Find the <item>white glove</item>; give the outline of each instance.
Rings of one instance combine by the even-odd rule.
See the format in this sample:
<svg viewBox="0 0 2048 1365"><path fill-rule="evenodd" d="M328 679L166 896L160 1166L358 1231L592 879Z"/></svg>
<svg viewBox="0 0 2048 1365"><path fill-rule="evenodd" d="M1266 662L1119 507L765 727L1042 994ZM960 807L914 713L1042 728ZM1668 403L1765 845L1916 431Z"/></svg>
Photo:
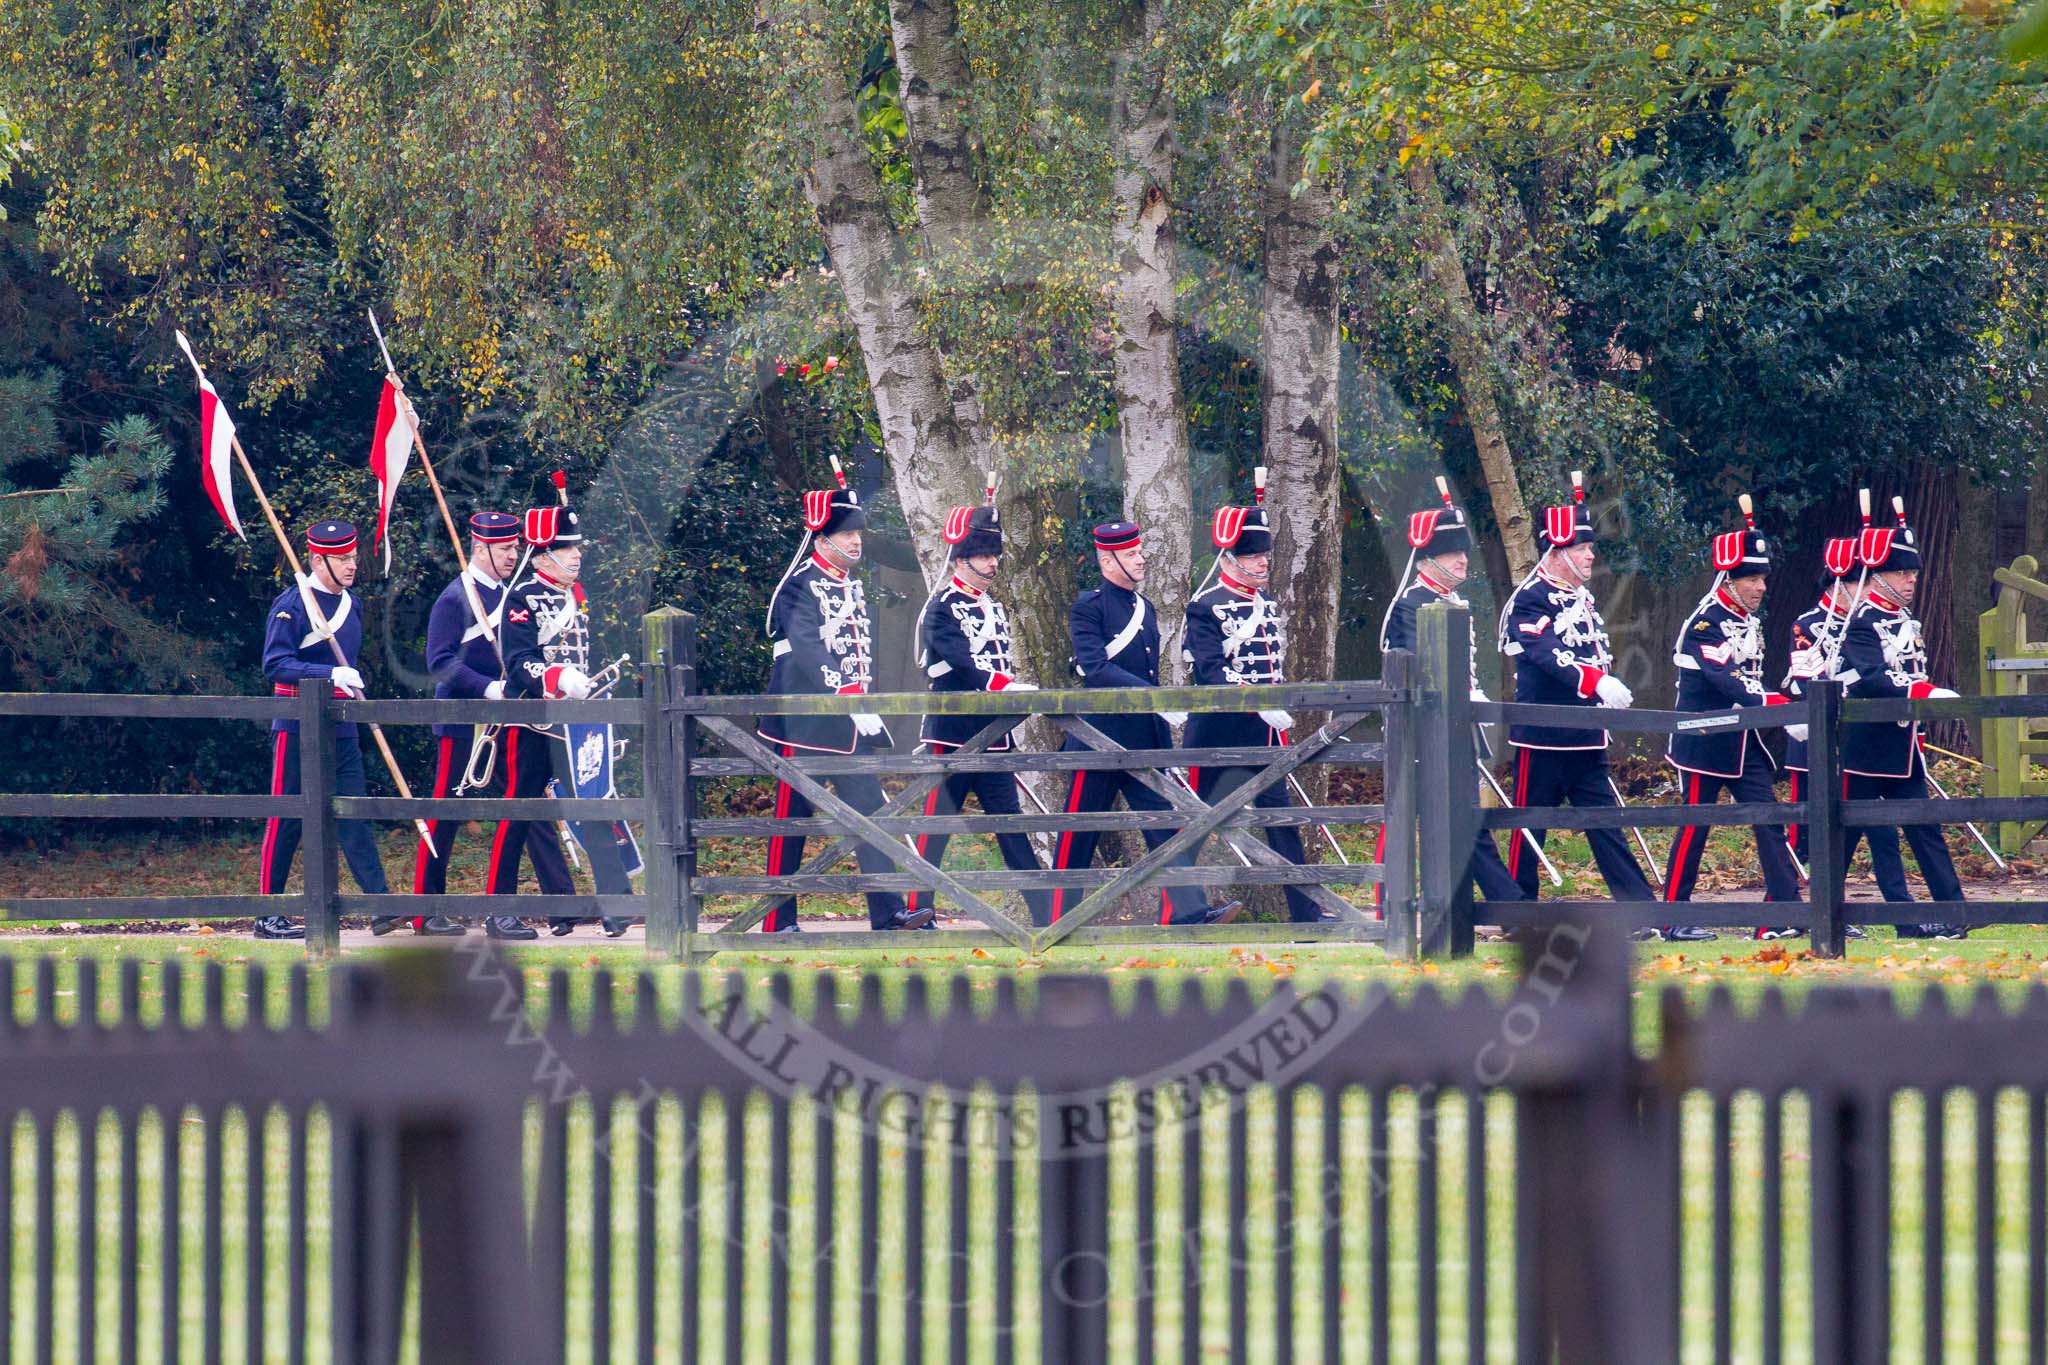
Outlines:
<svg viewBox="0 0 2048 1365"><path fill-rule="evenodd" d="M1184 725L1188 719L1188 713L1182 712L1161 712L1159 717L1170 726L1177 727Z"/></svg>
<svg viewBox="0 0 2048 1365"><path fill-rule="evenodd" d="M1286 731L1294 726L1294 718L1285 710L1259 710L1258 717L1273 730Z"/></svg>
<svg viewBox="0 0 2048 1365"><path fill-rule="evenodd" d="M1946 699L1955 699L1959 697L1959 693L1950 689L1935 686L1927 695L1927 699L1935 700Z"/></svg>
<svg viewBox="0 0 2048 1365"><path fill-rule="evenodd" d="M587 699L592 693L592 684L589 676L573 666L564 666L557 677L556 686L562 696L573 699Z"/></svg>
<svg viewBox="0 0 2048 1365"><path fill-rule="evenodd" d="M1603 674L1596 685L1595 694L1599 705L1617 709L1631 707L1633 699L1632 691L1616 677L1611 674Z"/></svg>
<svg viewBox="0 0 2048 1365"><path fill-rule="evenodd" d="M1490 703L1492 699L1483 688L1475 685L1469 691L1469 701L1477 703Z"/></svg>
<svg viewBox="0 0 2048 1365"><path fill-rule="evenodd" d="M366 691L364 679L358 670L346 665L336 665L332 670L330 678L334 686L356 693L362 693Z"/></svg>
<svg viewBox="0 0 2048 1365"><path fill-rule="evenodd" d="M1033 692L1040 690L1038 685L1027 682L1017 681L1011 681L1002 690L1006 692Z"/></svg>
<svg viewBox="0 0 2048 1365"><path fill-rule="evenodd" d="M1808 728L1805 724L1799 725L1788 725L1783 727L1786 735L1792 739L1803 743L1807 740Z"/></svg>
<svg viewBox="0 0 2048 1365"><path fill-rule="evenodd" d="M506 680L497 680L488 684L484 692L484 698L490 700L504 700L506 693Z"/></svg>
<svg viewBox="0 0 2048 1365"><path fill-rule="evenodd" d="M851 718L858 735L868 737L880 736L885 730L881 717L871 713L852 713Z"/></svg>

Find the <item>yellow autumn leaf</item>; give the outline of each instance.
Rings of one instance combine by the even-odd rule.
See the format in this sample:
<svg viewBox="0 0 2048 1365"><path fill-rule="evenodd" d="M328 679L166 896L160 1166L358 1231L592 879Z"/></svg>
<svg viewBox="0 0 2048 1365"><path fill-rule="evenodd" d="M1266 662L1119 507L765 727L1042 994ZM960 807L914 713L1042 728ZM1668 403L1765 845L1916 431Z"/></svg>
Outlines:
<svg viewBox="0 0 2048 1365"><path fill-rule="evenodd" d="M1660 60L1668 57L1672 47L1667 43L1661 43L1653 48L1652 57Z"/></svg>
<svg viewBox="0 0 2048 1365"><path fill-rule="evenodd" d="M1311 102L1320 92L1322 82L1319 77L1303 92L1301 99L1304 104Z"/></svg>

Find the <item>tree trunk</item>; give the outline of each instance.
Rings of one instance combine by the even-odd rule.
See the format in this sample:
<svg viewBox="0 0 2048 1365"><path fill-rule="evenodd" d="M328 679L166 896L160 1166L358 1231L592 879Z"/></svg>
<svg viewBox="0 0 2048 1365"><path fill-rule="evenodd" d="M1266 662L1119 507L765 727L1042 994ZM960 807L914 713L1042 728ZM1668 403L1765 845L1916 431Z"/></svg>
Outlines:
<svg viewBox="0 0 2048 1365"><path fill-rule="evenodd" d="M970 67L959 35L957 10L952 0L890 0L889 11L902 101L906 119L918 218L928 246L946 258L964 249L966 230L982 217L983 196L974 170L969 119Z"/></svg>
<svg viewBox="0 0 2048 1365"><path fill-rule="evenodd" d="M1418 154L1406 166L1407 183L1416 200L1428 276L1435 289L1449 354L1463 397L1465 409L1512 576L1517 579L1527 574L1537 559L1532 522L1519 485L1493 383L1493 372L1486 337L1455 240L1449 226L1447 209L1430 161Z"/></svg>
<svg viewBox="0 0 2048 1365"><path fill-rule="evenodd" d="M1907 514L1920 544L1923 567L1912 611L1921 623L1927 653L1929 676L1937 685L1959 689L1957 638L1954 620L1957 585L1959 520L1958 469L1916 459L1905 481ZM1930 727L1931 742L1953 750L1967 743L1967 728L1962 722L1944 722ZM1881 508L1879 525L1891 508Z"/></svg>
<svg viewBox="0 0 2048 1365"><path fill-rule="evenodd" d="M813 144L816 152L803 180L855 328L897 490L927 581L942 573L946 554L937 532L949 507L977 500L978 471L993 461L976 402L964 415L947 383L942 358L919 327L919 307L904 246L890 220L882 186L867 151L855 137L853 93L849 88L819 101Z"/></svg>
<svg viewBox="0 0 2048 1365"><path fill-rule="evenodd" d="M1288 621L1287 675L1301 679L1327 679L1334 674L1341 569L1340 498L1337 433L1339 345L1337 317L1339 249L1330 227L1334 193L1326 181L1313 181L1297 196L1291 192L1301 173L1298 129L1281 120L1273 132L1263 192L1265 230L1261 344L1263 444L1276 537L1272 581Z"/></svg>
<svg viewBox="0 0 2048 1365"><path fill-rule="evenodd" d="M1116 58L1113 91L1113 132L1117 156L1114 183L1116 269L1113 302L1113 360L1125 477L1125 515L1144 528L1148 572L1146 591L1160 613L1162 681L1182 681L1181 645L1194 550L1190 524L1192 494L1186 418L1180 386L1175 288L1176 253L1171 201L1174 149L1170 99L1164 87L1163 0L1142 0L1132 6L1126 39Z"/></svg>

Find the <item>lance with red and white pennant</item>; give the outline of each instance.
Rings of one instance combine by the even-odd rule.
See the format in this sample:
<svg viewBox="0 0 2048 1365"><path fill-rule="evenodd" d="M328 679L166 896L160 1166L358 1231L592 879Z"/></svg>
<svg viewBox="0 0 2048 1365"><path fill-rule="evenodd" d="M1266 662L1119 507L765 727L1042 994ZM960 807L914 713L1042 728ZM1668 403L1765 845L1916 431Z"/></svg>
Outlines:
<svg viewBox="0 0 2048 1365"><path fill-rule="evenodd" d="M235 507L232 485L232 460L237 447L236 428L225 404L204 373L183 331L176 331L176 340L198 375L201 400L201 477L203 486L217 512L236 535L246 542L247 537Z"/></svg>
<svg viewBox="0 0 2048 1365"><path fill-rule="evenodd" d="M365 310L386 369L370 458L371 468L379 483L380 501L378 537L383 545L385 573L390 570L390 549L386 531L389 510L406 467L408 452L416 452L430 485L460 571L468 558L421 436L418 415L406 395L373 310ZM498 647L497 632L467 574L460 575L475 620L494 649Z"/></svg>
<svg viewBox="0 0 2048 1365"><path fill-rule="evenodd" d="M238 462L281 549L315 628L324 633L338 665L347 666L348 661L313 596L312 586L236 434L224 404L206 376L186 336L179 330L175 338L196 372L202 396L202 434L207 443L202 476L208 479L208 491L221 515L240 536L243 530L234 516L230 470L224 461L218 466L216 486L216 443L223 439ZM372 721L366 725L402 799L412 799L411 790L380 727ZM413 821L423 838L428 829L423 819ZM362 693L350 691L349 695L361 697Z"/></svg>

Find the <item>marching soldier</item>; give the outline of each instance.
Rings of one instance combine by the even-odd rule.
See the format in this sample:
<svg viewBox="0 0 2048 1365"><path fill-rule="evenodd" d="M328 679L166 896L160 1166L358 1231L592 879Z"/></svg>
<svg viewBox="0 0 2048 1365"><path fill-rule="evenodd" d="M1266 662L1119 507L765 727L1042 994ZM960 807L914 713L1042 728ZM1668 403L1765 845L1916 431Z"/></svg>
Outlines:
<svg viewBox="0 0 2048 1365"><path fill-rule="evenodd" d="M1265 590L1270 578L1272 535L1263 503L1266 471L1262 465L1254 470L1255 505L1219 507L1212 520L1212 539L1218 550L1216 585L1187 604L1184 655L1196 685L1258 685L1284 682L1284 628L1278 605ZM1248 713L1203 712L1192 716L1185 727L1184 746L1191 749L1283 746L1294 720L1283 709ZM1259 772L1256 767L1199 766L1189 772L1196 794L1208 804L1235 789ZM1307 862L1300 826L1264 826L1263 835L1272 850L1296 865ZM1290 918L1294 923L1333 920L1298 885L1285 886ZM1261 808L1287 808L1296 805L1284 784L1274 784L1259 793L1252 804Z"/></svg>
<svg viewBox="0 0 2048 1365"><path fill-rule="evenodd" d="M802 504L806 535L771 600L766 624L773 655L768 692L777 695L863 695L872 680L873 644L863 587L855 572L861 560L865 513L833 460L838 489L806 491ZM847 755L883 747L891 741L881 717L871 714L840 715L762 715L757 733L792 758L798 751ZM897 892L868 892L871 927L876 930L917 929L934 918L929 905L910 912ZM864 773L827 778L840 798L866 815L880 809L885 801L878 778ZM791 875L801 866L806 837L793 835L770 838L766 869L768 876ZM775 818L804 818L814 809L801 793L785 782L778 784ZM766 932L798 932L796 899L793 894L776 903L762 923ZM892 873L896 866L881 852L862 842L856 849L857 864L867 873Z"/></svg>
<svg viewBox="0 0 2048 1365"><path fill-rule="evenodd" d="M464 572L446 586L430 610L426 635L426 663L436 682L435 697L501 700L506 693L501 654L504 598L518 564L521 519L504 512L483 511L469 517L471 559ZM416 857L414 894L445 893L447 869L462 821L429 820ZM544 894L570 894L574 885L559 842L541 823L529 823L526 850ZM434 796L445 797L459 782L474 744L476 727L468 724L436 725L437 761ZM413 920L418 933L459 934L462 928L441 915ZM387 932L397 921L373 921L373 932ZM478 618L479 610L490 627L488 632Z"/></svg>
<svg viewBox="0 0 2048 1365"><path fill-rule="evenodd" d="M363 638L358 600L349 590L357 574L357 532L353 524L324 520L306 532L310 571L305 580L281 593L270 606L263 650L263 670L277 697L297 696L302 685L331 686L337 696L361 695L365 684L356 666ZM303 832L299 820L274 818L266 822L260 854L259 895L282 894ZM337 841L360 888L365 894L385 895L388 888L374 836L367 822L351 820L338 823ZM271 795L299 794L298 721L284 716L273 722ZM366 795L364 764L354 722L335 722L334 791L341 796ZM303 939L304 926L283 915L264 915L255 921L255 936L264 939ZM346 664L336 664L330 639L341 648Z"/></svg>
<svg viewBox="0 0 2048 1365"><path fill-rule="evenodd" d="M1864 592L1844 631L1838 676L1851 697L1932 699L1953 698L1959 694L1930 682L1920 625L1910 612L1922 566L1916 540L1906 520L1902 499L1895 499L1896 528L1864 528L1857 549L1864 566ZM1925 800L1928 790L1918 722L1845 724L1841 741L1846 800ZM1934 900L1959 902L1965 898L1939 824L1916 824L1902 827ZM1873 870L1886 902L1912 902L1901 860L1880 856L1880 844L1873 838ZM1932 923L1896 926L1899 938L1966 938L1967 928ZM1844 864L1852 846L1845 841Z"/></svg>
<svg viewBox="0 0 2048 1365"><path fill-rule="evenodd" d="M1463 512L1452 503L1447 481L1439 476L1438 485L1444 507L1415 513L1409 518L1407 536L1411 549L1412 584L1405 581L1391 604L1381 632L1381 651L1416 649L1416 612L1429 603L1442 602L1461 609L1469 605L1456 591L1468 577L1471 534ZM1523 900L1523 891L1502 861L1491 831L1480 829L1475 840L1469 872L1482 895L1490 902ZM1375 863L1384 863L1385 825L1381 826L1375 848ZM1477 682L1475 665L1471 692L1474 700L1486 700ZM1476 637L1468 637L1468 644L1476 655ZM1490 760L1490 752L1478 755L1482 764Z"/></svg>
<svg viewBox="0 0 2048 1365"><path fill-rule="evenodd" d="M1818 603L1795 620L1791 634L1791 660L1785 683L1788 696L1802 698L1805 681L1834 676L1847 620L1855 604L1856 589L1849 580L1855 569L1855 537L1827 539L1823 549L1823 572ZM1788 727L1784 766L1789 776L1789 799L1795 803L1803 800L1802 791L1808 768L1806 727ZM1807 855L1804 826L1794 826L1791 832L1794 851L1803 860Z"/></svg>
<svg viewBox="0 0 2048 1365"><path fill-rule="evenodd" d="M1806 681L1835 676L1848 617L1856 605L1857 589L1852 580L1856 563L1856 537L1827 539L1824 546L1819 602L1795 620L1791 635L1791 660L1785 684L1788 696L1802 698ZM1789 799L1796 803L1805 799L1808 765L1807 730L1805 726L1787 726L1785 769L1789 779ZM1888 857L1895 865L1901 858L1896 828L1856 827L1845 831L1852 851L1858 839L1869 838L1874 862ZM1798 824L1787 831L1794 854L1803 861L1808 857L1806 827ZM1759 937L1790 937L1805 931L1796 929L1763 929ZM1860 926L1848 925L1845 933L1852 938L1866 937Z"/></svg>
<svg viewBox="0 0 2048 1365"><path fill-rule="evenodd" d="M1515 700L1524 704L1625 708L1632 704L1632 692L1607 670L1613 661L1608 633L1587 585L1596 560L1595 533L1584 500L1583 475L1573 470L1573 504L1546 508L1544 552L1537 566L1511 597L1500 619L1499 648L1515 662ZM1517 760L1514 804L1519 807L1613 808L1621 804L1607 767L1605 729L1516 724L1509 731ZM1616 830L1586 831L1595 860L1614 900L1655 900L1655 895L1629 847ZM1508 867L1527 899L1537 898L1539 866L1519 839L1509 845ZM1531 830L1535 846L1545 843L1545 831Z"/></svg>
<svg viewBox="0 0 2048 1365"><path fill-rule="evenodd" d="M918 626L919 660L933 692L1036 691L1036 685L1016 679L1011 629L1002 604L990 594L998 576L1003 543L991 472L984 506L952 508L941 534L949 546L950 576L926 603ZM947 777L929 793L924 809L927 817L960 812L969 793L977 795L985 815L1019 815L1019 778L1004 772L960 772ZM921 743L937 756L953 752L991 722L989 716L929 715L922 722ZM1005 866L1014 870L1043 870L1028 835L1008 832L996 837ZM1034 925L1050 924L1052 899L1046 890L1023 892ZM943 858L949 835L919 835L916 844L918 855L937 865ZM1013 748L1008 734L988 746L991 753ZM918 912L924 893L911 892L907 909Z"/></svg>
<svg viewBox="0 0 2048 1365"><path fill-rule="evenodd" d="M1069 612L1075 667L1084 687L1157 687L1160 637L1156 609L1138 590L1147 572L1141 530L1135 523L1119 521L1097 525L1092 532L1103 586L1080 593ZM1131 811L1167 811L1172 805L1125 769L1076 768L1066 807L1067 814L1107 811L1120 793ZM1167 719L1149 714L1088 715L1082 718L1127 750L1155 750L1173 747ZM1212 908L1196 886L1171 886L1161 890L1161 924L1229 923L1242 911L1241 900ZM1056 844L1055 869L1086 868L1091 864L1100 835L1096 831L1067 830ZM1051 918L1056 921L1070 900L1070 887L1053 892ZM1173 836L1169 829L1145 829L1147 847L1157 847ZM1062 751L1084 751L1087 747L1069 735ZM1192 850L1179 861L1193 865Z"/></svg>
<svg viewBox="0 0 2048 1365"><path fill-rule="evenodd" d="M502 638L508 697L582 700L591 697L589 610L579 580L584 544L578 514L564 501L562 505L527 510L521 536L533 554L525 577L508 591L502 604L504 628ZM507 725L502 733L507 798L540 798L554 777L564 793L574 793L573 765L563 725ZM516 895L521 856L537 834L547 837L548 821L500 820L492 847L487 891L494 895ZM597 895L629 895L631 884L616 842L594 837L586 845ZM530 939L536 932L510 915L490 917L485 929L492 937ZM550 927L557 936L570 932L580 916L551 914ZM623 918L601 917L605 934L620 937L627 927Z"/></svg>
<svg viewBox="0 0 2048 1365"><path fill-rule="evenodd" d="M1764 646L1760 611L1771 567L1765 538L1754 529L1750 499L1741 496L1744 530L1717 535L1712 542L1714 584L1682 626L1672 656L1678 671L1676 710L1699 713L1786 704L1785 695L1767 690L1762 681ZM1774 763L1759 730L1673 732L1666 757L1679 772L1685 804L1711 806L1725 789L1737 803L1775 802ZM1798 878L1780 826L1755 826L1754 830L1768 901L1798 901ZM1677 831L1665 878L1665 900L1672 903L1690 901L1709 827L1689 826ZM1706 928L1665 928L1663 937L1684 942L1714 937ZM1788 930L1759 929L1758 937L1788 937Z"/></svg>

